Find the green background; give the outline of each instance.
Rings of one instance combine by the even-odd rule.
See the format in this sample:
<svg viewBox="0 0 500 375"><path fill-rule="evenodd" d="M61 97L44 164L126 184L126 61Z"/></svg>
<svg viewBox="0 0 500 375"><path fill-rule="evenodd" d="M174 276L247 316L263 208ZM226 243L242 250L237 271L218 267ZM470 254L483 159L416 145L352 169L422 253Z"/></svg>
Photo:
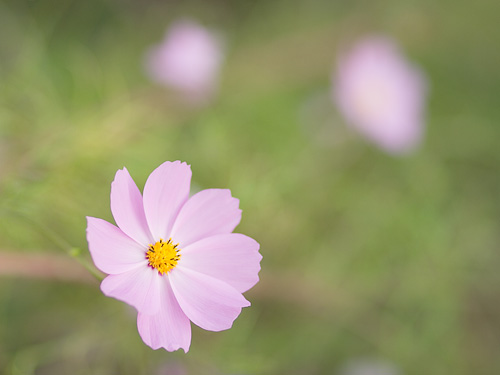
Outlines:
<svg viewBox="0 0 500 375"><path fill-rule="evenodd" d="M141 189L149 173L165 160L183 160L191 164L196 188L229 188L240 201L244 219L236 230L258 240L263 256L260 284L245 294L253 306L243 311L231 330L214 334L194 327L190 353L150 350L138 336L133 308L101 294L97 283L66 282L0 275L0 374L321 374L376 375L345 370L354 363L387 363L402 375L500 374L500 72L499 1L294 1L120 1L116 0L62 1L14 0L0 1L0 252L10 254L64 254L72 247L80 249L83 260L89 260L85 235L85 215L112 220L109 205L110 184L117 169L126 166ZM330 79L340 47L372 32L394 36L407 56L425 72L430 83L424 139L419 150L403 158L387 155L348 127L330 101ZM192 108L169 90L149 82L143 70L145 52L161 40L168 25L182 16L195 19L225 36L226 55L218 95L209 106Z"/></svg>

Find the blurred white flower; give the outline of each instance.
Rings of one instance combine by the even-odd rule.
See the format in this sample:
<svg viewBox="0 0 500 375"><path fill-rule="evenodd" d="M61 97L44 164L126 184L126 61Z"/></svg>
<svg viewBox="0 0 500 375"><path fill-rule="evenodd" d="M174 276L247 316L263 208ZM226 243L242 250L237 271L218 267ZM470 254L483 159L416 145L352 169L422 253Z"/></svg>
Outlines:
<svg viewBox="0 0 500 375"><path fill-rule="evenodd" d="M341 375L400 375L402 374L396 366L392 363L387 361L371 358L357 358L349 361L342 366L338 374Z"/></svg>
<svg viewBox="0 0 500 375"><path fill-rule="evenodd" d="M223 50L221 41L215 34L192 21L186 20L174 23L167 32L163 41L158 45L152 48L147 55L146 66L147 71L152 80L163 85L176 89L189 100L196 101L202 101L213 95L217 87L219 71L223 58Z"/></svg>
<svg viewBox="0 0 500 375"><path fill-rule="evenodd" d="M369 139L387 151L395 154L408 152L414 149L420 143L424 127L424 110L427 87L426 80L421 71L408 62L400 53L397 46L392 40L382 37L370 37L361 41L339 59L337 69L333 77L333 98L339 110L348 122L352 126Z"/></svg>

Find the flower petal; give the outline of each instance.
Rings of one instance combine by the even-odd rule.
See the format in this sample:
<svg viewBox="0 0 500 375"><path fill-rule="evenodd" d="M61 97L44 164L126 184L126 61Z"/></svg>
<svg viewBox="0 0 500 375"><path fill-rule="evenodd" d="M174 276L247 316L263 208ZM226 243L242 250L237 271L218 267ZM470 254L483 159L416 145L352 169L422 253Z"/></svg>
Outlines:
<svg viewBox="0 0 500 375"><path fill-rule="evenodd" d="M118 170L111 185L111 210L116 223L122 231L142 245L147 246L154 242L150 233L144 212L142 196L138 188L131 177L127 169L123 167L123 170Z"/></svg>
<svg viewBox="0 0 500 375"><path fill-rule="evenodd" d="M192 322L204 329L214 331L218 331L229 329L234 321L241 311L242 307L250 306L250 303L235 289L226 283L217 279L183 267L178 265L169 275L173 292L179 304L183 311Z"/></svg>
<svg viewBox="0 0 500 375"><path fill-rule="evenodd" d="M174 351L182 348L187 353L189 349L191 340L191 326L189 320L180 307L174 295L168 278L164 277L160 284L160 307L157 313L149 315L139 312L137 322L139 334L144 342L154 350L164 347L168 351Z"/></svg>
<svg viewBox="0 0 500 375"><path fill-rule="evenodd" d="M147 266L146 259L143 264L129 271L119 274L107 276L101 283L101 290L106 296L115 298L121 301L128 303L134 307L140 312L148 314L154 314L160 309L160 284L162 276L158 272L158 271Z"/></svg>
<svg viewBox="0 0 500 375"><path fill-rule="evenodd" d="M141 263L145 262L145 249L139 244L124 233L118 228L112 224L104 220L92 217L87 217L87 238L89 245L89 250L96 266L102 271L108 274L116 274L125 272L135 268Z"/></svg>
<svg viewBox="0 0 500 375"><path fill-rule="evenodd" d="M239 204L239 200L231 196L230 190L224 189L208 189L199 192L191 197L184 205L181 209L172 229L171 236L175 242L180 243L180 247L182 248L205 237L221 234L231 233L241 220L241 210L238 208Z"/></svg>
<svg viewBox="0 0 500 375"><path fill-rule="evenodd" d="M225 282L233 287L241 293L246 291L255 285L259 279L258 274L260 270L260 262L263 256L258 252L259 244L251 238L242 234L236 233L229 233L205 238L190 245L182 249L181 258L182 266L190 269L216 278Z"/></svg>
<svg viewBox="0 0 500 375"><path fill-rule="evenodd" d="M153 171L147 180L144 189L143 200L145 215L153 238L156 242L161 238L168 239L171 227L181 207L188 199L192 172L190 166L179 161L173 162L165 162Z"/></svg>

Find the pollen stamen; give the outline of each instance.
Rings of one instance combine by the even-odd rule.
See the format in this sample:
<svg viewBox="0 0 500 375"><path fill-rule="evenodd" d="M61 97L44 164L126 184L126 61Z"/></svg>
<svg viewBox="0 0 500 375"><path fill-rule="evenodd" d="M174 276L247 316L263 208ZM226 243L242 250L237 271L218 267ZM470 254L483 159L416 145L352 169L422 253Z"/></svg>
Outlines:
<svg viewBox="0 0 500 375"><path fill-rule="evenodd" d="M181 257L180 250L178 247L179 244L173 244L171 237L166 243L161 239L153 245L150 245L146 254L146 258L149 262L148 265L153 268L158 270L158 272L162 275L172 270L177 264Z"/></svg>

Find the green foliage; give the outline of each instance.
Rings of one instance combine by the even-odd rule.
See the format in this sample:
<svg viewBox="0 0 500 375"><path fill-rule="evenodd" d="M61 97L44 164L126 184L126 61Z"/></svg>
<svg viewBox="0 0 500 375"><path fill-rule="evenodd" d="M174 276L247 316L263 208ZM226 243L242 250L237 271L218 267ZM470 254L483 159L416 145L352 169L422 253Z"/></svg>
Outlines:
<svg viewBox="0 0 500 375"><path fill-rule="evenodd" d="M359 358L376 358L391 362L405 375L496 374L500 372L499 232L500 218L500 106L498 3L483 1L477 3L385 0L380 2L282 1L139 2L103 0L79 1L0 1L0 251L16 253L80 251L86 261L85 215L112 220L109 205L110 184L117 169L126 165L141 189L149 173L163 161L180 159L192 165L194 182L199 188L228 187L240 199L244 217L237 230L259 240L263 256L261 282L246 295L253 305L244 311L230 331L214 333L195 328L189 354L151 350L142 343L135 326L135 314L126 305L102 295L97 284L62 283L0 276L0 374L156 374L183 371L194 374L337 374L345 363ZM329 100L329 79L337 51L343 43L371 31L394 35L410 58L426 71L431 83L426 136L422 147L412 155L394 159L349 130ZM144 52L161 38L169 21L188 14L226 33L227 56L218 97L207 107L192 109L172 93L149 82L142 70Z"/></svg>

